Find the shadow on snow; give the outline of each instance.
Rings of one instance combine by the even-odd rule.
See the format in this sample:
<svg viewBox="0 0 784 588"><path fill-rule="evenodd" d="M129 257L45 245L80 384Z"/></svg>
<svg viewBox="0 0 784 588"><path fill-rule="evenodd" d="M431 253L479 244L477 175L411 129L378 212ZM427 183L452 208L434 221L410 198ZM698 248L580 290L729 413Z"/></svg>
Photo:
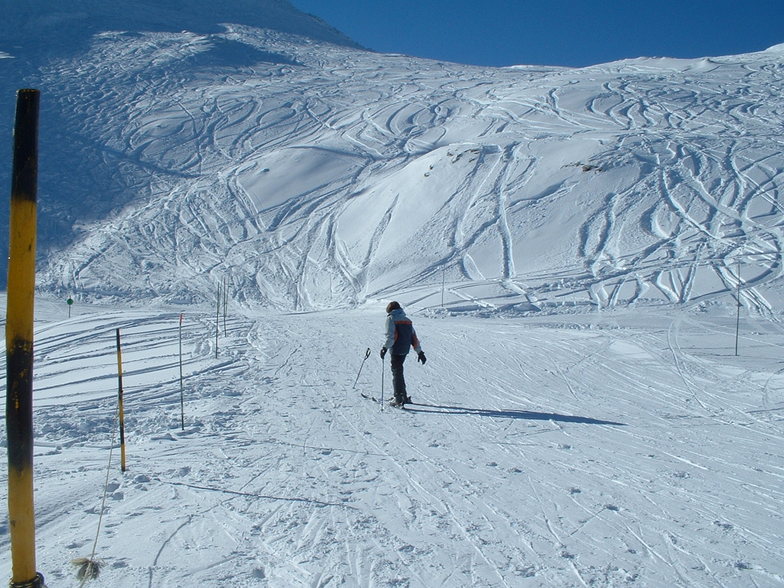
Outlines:
<svg viewBox="0 0 784 588"><path fill-rule="evenodd" d="M517 410L497 410L419 403L406 404L406 410L413 412L430 413L435 414L468 415L496 418L516 419L550 421L583 424L618 426L627 426L623 423L578 416Z"/></svg>

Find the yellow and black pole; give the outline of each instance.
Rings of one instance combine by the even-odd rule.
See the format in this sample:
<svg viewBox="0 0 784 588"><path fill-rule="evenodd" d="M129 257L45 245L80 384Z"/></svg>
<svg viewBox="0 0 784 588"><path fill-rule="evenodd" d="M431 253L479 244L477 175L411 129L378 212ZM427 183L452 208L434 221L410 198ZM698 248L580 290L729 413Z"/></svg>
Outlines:
<svg viewBox="0 0 784 588"><path fill-rule="evenodd" d="M37 204L38 140L38 121L40 94L38 90L24 89L17 92L13 160L7 293L6 349L7 357L7 383L6 416L8 455L8 499L12 562L11 588L39 588L44 586L43 576L36 571L33 469L33 337Z"/></svg>
<svg viewBox="0 0 784 588"><path fill-rule="evenodd" d="M123 380L122 355L121 348L121 333L119 327L116 331L116 346L118 370L118 408L120 436L121 462L121 471L126 472L126 452L125 441L124 418L124 403Z"/></svg>

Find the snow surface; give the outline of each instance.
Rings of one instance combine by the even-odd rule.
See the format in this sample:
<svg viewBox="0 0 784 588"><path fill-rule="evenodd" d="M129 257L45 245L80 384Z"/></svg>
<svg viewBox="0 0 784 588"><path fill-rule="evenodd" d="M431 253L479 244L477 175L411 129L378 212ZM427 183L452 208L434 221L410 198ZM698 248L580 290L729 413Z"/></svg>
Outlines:
<svg viewBox="0 0 784 588"><path fill-rule="evenodd" d="M136 588L143 586L627 586L779 586L784 584L782 499L784 419L784 333L778 321L744 319L739 356L734 356L734 321L677 310L647 314L624 311L532 319L456 318L409 306L430 361L424 367L409 358L406 375L415 404L402 412L361 398L360 391L381 397L382 369L377 353L383 332L383 307L313 313L244 315L231 308L225 323L220 315L217 359L214 334L216 314L187 309L183 320L185 427L181 429L178 354L179 311L153 308L138 310L76 305L69 320L64 303L40 302L36 338L36 453L38 568L53 586L78 586L69 560L92 555L109 461L108 494L95 556L105 563L97 585ZM120 473L117 445L115 328L122 331L128 471ZM10 575L10 561L1 559L0 574ZM7 524L0 537L7 548Z"/></svg>
<svg viewBox="0 0 784 588"><path fill-rule="evenodd" d="M6 4L0 30L0 88L41 87L42 114L35 398L38 567L52 586L78 586L70 560L93 555L105 563L98 585L138 586L784 586L782 503L784 408L782 300L783 46L753 54L689 60L641 58L579 69L544 67L481 68L361 51L328 25L296 12L286 1L236 2L230 9L200 2L166 3L129 2L120 15L93 0ZM404 411L384 409L359 393L389 396L390 378L378 357L387 300L399 299L415 322L430 361L407 363L410 392L417 404ZM128 472L118 471L115 331L123 332ZM179 318L183 314L185 427L180 427ZM0 100L0 136L12 133L12 100ZM214 310L216 288L225 281L229 293L226 320ZM737 300L741 301L739 355L734 354ZM0 545L9 549L8 522L0 522ZM0 140L0 160L9 161L10 145ZM10 576L10 558L2 557L0 575ZM0 166L0 184L10 185L7 168ZM63 300L76 299L71 318Z"/></svg>

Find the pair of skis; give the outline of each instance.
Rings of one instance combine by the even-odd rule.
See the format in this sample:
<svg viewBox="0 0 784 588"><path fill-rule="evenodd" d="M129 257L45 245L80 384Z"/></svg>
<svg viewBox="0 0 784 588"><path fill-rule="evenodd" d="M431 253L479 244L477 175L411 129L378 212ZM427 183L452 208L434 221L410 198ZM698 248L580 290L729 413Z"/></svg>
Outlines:
<svg viewBox="0 0 784 588"><path fill-rule="evenodd" d="M360 395L364 398L381 405L382 411L384 406L383 400L380 400L374 396L361 392ZM401 410L405 410L405 404L401 404L399 405L387 403L386 405L392 408L396 408ZM407 404L413 404L412 402Z"/></svg>
<svg viewBox="0 0 784 588"><path fill-rule="evenodd" d="M384 407L384 365L382 359L381 386L381 398L379 399L372 395L360 391L362 397L379 404L382 411ZM366 361L371 356L371 349L367 348L366 352L359 369L358 374L351 389L355 389L363 367ZM400 409L404 409L405 404L397 405L390 405L389 406Z"/></svg>

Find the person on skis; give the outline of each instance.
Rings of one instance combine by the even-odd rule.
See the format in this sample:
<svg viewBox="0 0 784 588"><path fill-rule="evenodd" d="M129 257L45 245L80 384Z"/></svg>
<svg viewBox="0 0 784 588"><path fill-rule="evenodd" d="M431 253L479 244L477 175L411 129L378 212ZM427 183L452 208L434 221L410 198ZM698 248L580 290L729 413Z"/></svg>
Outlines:
<svg viewBox="0 0 784 588"><path fill-rule="evenodd" d="M401 407L405 404L413 402L407 393L403 365L410 348L414 349L418 356L418 361L424 365L427 360L421 347L411 320L406 315L398 302L392 301L386 307L387 314L385 335L386 339L380 353L382 360L389 351L391 358L391 368L393 380L394 399L389 403L393 406Z"/></svg>

